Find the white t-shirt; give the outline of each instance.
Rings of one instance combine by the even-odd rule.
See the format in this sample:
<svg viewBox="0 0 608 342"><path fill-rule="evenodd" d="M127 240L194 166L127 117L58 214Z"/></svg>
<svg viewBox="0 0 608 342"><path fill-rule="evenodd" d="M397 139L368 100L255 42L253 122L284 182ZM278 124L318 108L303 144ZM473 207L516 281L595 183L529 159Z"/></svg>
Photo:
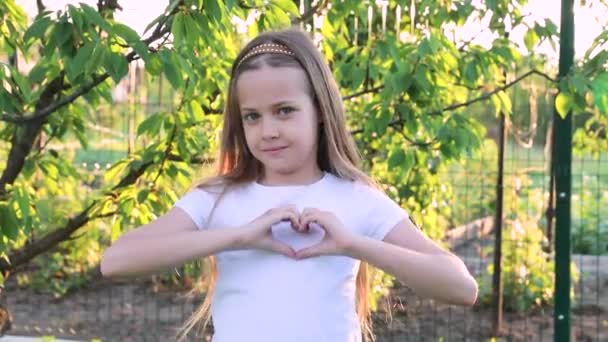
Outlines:
<svg viewBox="0 0 608 342"><path fill-rule="evenodd" d="M356 314L355 283L360 261L344 256L322 256L299 260L294 260L280 254L259 250L237 250L217 253L218 278L212 301L211 313L215 330L213 342L260 342L279 341L302 342L357 342L362 340L361 328ZM192 190L176 202L175 206L183 209L200 229L231 229L250 222L270 209L286 204L294 204L300 211L307 206L333 212L346 227L354 232L380 240L397 224L408 217L405 211L383 193L364 184L341 179L327 172L322 179L311 185L299 186L265 186L255 182L233 188L223 196L208 223L206 221L217 195L201 189Z"/></svg>

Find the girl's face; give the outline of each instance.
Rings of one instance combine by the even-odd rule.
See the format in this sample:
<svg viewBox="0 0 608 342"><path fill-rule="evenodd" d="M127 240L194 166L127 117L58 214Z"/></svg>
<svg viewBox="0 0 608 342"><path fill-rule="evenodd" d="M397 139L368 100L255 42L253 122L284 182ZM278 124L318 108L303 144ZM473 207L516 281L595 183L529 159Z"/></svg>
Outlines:
<svg viewBox="0 0 608 342"><path fill-rule="evenodd" d="M319 127L319 117L310 94L308 80L305 73L302 69L294 67L271 67L265 66L260 69L245 71L239 77L236 88L241 115L241 119L247 144L254 157L263 164L265 180L271 179L280 180L291 179L306 180L318 174L317 156Z"/></svg>

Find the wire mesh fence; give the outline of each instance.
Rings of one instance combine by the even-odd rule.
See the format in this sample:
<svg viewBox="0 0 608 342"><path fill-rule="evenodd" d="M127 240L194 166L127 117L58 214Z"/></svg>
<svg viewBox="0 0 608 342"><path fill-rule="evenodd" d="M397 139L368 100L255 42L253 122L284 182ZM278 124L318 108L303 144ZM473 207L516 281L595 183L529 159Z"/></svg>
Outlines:
<svg viewBox="0 0 608 342"><path fill-rule="evenodd" d="M554 339L552 300L555 285L552 243L550 180L550 149L546 146L547 134L537 137L523 137L515 127L520 116L533 117L528 113L514 113L507 123L507 138L504 145L504 157L500 168L500 117L483 118L489 133L483 147L462 162L453 164L442 173L442 181L451 185L452 195L436 205L450 207L450 222L436 222L446 228L444 243L461 258L480 283L480 301L472 308L463 308L421 299L400 283L394 284L374 315L374 330L378 341L485 341L495 336L515 341L549 341ZM24 276L11 279L6 285L7 305L13 313L13 333L29 335L50 335L83 340L100 339L104 341L167 341L202 301L202 294L190 295L189 290L195 281L173 273L135 280L111 281L100 277L98 269L84 271L80 282L61 295L33 289ZM573 338L582 341L608 341L608 226L602 217L608 208L608 158L605 154L593 156L582 153L573 159L572 225L573 315L572 326ZM135 128L152 112L171 109L175 95L158 80L147 79L135 68L116 91L114 104L92 114L90 147L86 150L80 149L77 142L51 142L55 150L74 153L74 164L98 176L115 161L132 152L136 144L146 144L145 140L134 141ZM500 309L492 299L492 274L497 245L501 247L502 300ZM50 289L56 280L67 275L52 269L37 287ZM552 112L537 113L534 124L540 123L539 131L546 133ZM498 203L503 205L502 218L496 221ZM104 247L109 243L105 237L95 241ZM33 267L22 271L24 275L39 271ZM503 184L498 184L499 169L503 169ZM498 229L503 234L500 243L495 243ZM497 190L502 190L501 202ZM497 333L497 321L501 328Z"/></svg>

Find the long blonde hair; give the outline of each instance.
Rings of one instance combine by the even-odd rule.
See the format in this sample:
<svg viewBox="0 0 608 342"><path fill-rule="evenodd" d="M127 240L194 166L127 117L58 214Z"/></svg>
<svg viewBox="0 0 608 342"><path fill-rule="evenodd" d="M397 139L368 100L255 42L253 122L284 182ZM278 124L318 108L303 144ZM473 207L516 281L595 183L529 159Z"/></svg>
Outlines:
<svg viewBox="0 0 608 342"><path fill-rule="evenodd" d="M361 160L354 141L347 128L343 103L337 84L323 56L306 33L296 29L289 29L262 33L252 40L242 49L233 64L224 113L217 176L200 183L197 187L206 187L219 184L224 186L215 203L211 216L222 196L231 185L257 180L261 175L262 165L250 152L246 143L236 91L236 82L243 71L259 69L264 66L275 67L295 67L303 69L308 77L311 95L323 123L319 138L317 161L321 169L343 179L362 182L374 187L378 187L376 183L360 169ZM185 323L178 333L178 341L183 340L196 324L203 322L200 331L204 332L210 317L209 313L217 272L215 258L211 255L207 260L209 273L205 282L207 289L205 299L202 304ZM366 339L373 338L369 316L368 292L369 288L369 277L368 264L361 262L356 280L357 314ZM295 54L261 53L243 60L244 56L254 47L266 43L281 44Z"/></svg>

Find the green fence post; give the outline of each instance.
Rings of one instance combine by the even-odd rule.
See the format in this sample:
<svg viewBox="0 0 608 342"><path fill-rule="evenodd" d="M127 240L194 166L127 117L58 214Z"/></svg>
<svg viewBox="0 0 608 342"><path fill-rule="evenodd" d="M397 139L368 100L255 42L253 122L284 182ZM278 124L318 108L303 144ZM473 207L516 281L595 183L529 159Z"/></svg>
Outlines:
<svg viewBox="0 0 608 342"><path fill-rule="evenodd" d="M565 118L561 118L555 110L553 154L552 158L554 165L553 170L555 174L556 187L555 264L555 297L554 320L554 342L570 341L570 290L571 286L570 267L570 236L571 212L570 214L571 188L572 134L572 115L570 111ZM562 0L561 5L559 73L560 79L566 76L573 64L574 54L574 25L573 0Z"/></svg>

